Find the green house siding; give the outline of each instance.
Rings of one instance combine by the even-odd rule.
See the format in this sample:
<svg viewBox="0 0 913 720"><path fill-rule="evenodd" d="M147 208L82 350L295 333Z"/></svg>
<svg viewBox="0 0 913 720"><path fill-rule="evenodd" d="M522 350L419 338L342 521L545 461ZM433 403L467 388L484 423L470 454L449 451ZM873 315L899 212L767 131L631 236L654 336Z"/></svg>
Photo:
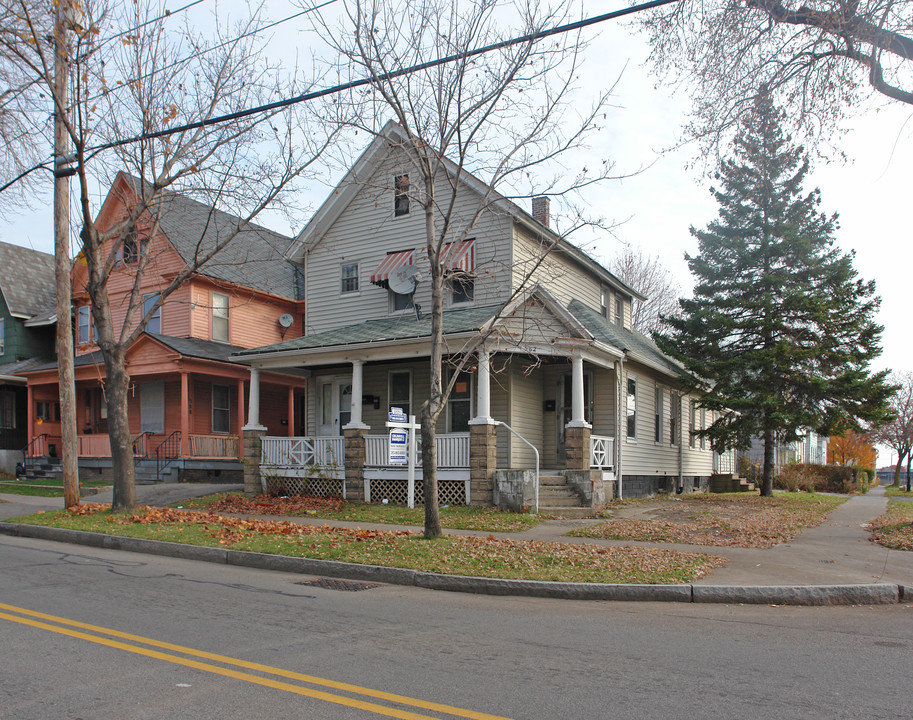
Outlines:
<svg viewBox="0 0 913 720"><path fill-rule="evenodd" d="M0 300L0 320L3 332L3 351L0 355L0 364L35 357L54 358L54 348L55 330L53 325L45 327L31 328L25 327L22 319L11 317L5 301Z"/></svg>

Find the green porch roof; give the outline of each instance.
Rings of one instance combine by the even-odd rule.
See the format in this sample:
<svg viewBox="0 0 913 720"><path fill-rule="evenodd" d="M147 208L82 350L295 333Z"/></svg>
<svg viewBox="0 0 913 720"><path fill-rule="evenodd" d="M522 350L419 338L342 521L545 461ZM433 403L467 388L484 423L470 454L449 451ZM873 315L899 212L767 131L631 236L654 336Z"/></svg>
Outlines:
<svg viewBox="0 0 913 720"><path fill-rule="evenodd" d="M431 315L426 313L418 320L412 312L394 317L370 320L269 345L237 352L233 357L240 358L250 355L258 355L267 353L322 348L333 348L370 343L431 337ZM477 331L499 311L500 305L481 306L443 312L443 333L447 335Z"/></svg>

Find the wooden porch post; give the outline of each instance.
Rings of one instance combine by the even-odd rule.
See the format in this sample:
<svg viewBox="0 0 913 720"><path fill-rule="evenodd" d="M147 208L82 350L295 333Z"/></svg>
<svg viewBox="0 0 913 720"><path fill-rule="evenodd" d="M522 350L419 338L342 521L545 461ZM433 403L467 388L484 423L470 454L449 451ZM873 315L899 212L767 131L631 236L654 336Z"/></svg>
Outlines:
<svg viewBox="0 0 913 720"><path fill-rule="evenodd" d="M288 431L287 433L288 437L294 437L294 423L295 407L294 386L290 386L288 389L288 406L287 410L288 414Z"/></svg>
<svg viewBox="0 0 913 720"><path fill-rule="evenodd" d="M190 445L189 441L190 425L190 420L189 416L190 410L189 373L182 370L181 377L181 456L185 457L189 455L189 451Z"/></svg>
<svg viewBox="0 0 913 720"><path fill-rule="evenodd" d="M29 444L34 436L34 416L35 412L34 408L33 385L30 383L27 384L27 444Z"/></svg>
<svg viewBox="0 0 913 720"><path fill-rule="evenodd" d="M240 438L243 434L242 428L244 427L245 412L244 399L244 380L239 378L237 390L237 411L238 415L237 419ZM243 441L239 441L239 459L244 459L244 445Z"/></svg>

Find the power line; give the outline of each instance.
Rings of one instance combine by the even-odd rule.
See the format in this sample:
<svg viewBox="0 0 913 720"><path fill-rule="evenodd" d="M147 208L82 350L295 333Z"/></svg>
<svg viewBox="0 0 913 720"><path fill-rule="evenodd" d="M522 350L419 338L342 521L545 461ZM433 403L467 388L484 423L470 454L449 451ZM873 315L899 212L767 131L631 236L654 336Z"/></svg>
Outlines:
<svg viewBox="0 0 913 720"><path fill-rule="evenodd" d="M269 112L341 92L444 65L459 60L577 30L610 20L673 3L679 0L651 0L651 1L576 22L506 40L479 48L429 61L373 77L361 79L243 110L133 137L89 148L92 153L142 141L155 139L248 117L252 115Z"/></svg>
<svg viewBox="0 0 913 720"><path fill-rule="evenodd" d="M520 44L527 43L589 27L604 22L676 2L679 0L651 0L651 1L549 29L516 37L475 49L418 64L373 77L361 79L243 110L162 130L87 148L92 155L102 151L146 140L153 140L188 131L241 119L257 114L266 113L319 98L429 69L467 58ZM0 193L36 168L46 167L49 163L43 163L32 168L0 188Z"/></svg>

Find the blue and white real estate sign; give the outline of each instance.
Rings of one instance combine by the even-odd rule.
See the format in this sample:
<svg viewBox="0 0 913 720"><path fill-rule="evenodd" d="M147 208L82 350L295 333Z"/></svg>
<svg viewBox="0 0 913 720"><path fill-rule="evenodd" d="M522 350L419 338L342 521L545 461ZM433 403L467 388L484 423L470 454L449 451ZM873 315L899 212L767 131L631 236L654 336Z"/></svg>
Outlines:
<svg viewBox="0 0 913 720"><path fill-rule="evenodd" d="M408 434L406 429L398 428L392 428L389 434L389 465L403 465L407 463L407 446Z"/></svg>

